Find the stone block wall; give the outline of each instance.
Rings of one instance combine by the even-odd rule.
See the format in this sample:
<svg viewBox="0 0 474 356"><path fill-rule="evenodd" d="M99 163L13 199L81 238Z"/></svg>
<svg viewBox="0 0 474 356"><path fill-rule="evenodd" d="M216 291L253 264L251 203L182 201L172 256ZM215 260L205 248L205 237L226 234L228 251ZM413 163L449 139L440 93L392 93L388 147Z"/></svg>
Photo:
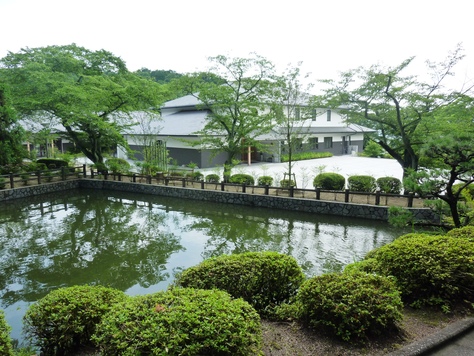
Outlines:
<svg viewBox="0 0 474 356"><path fill-rule="evenodd" d="M316 200L312 199L294 198L218 191L145 184L93 179L78 179L17 188L5 190L0 190L0 202L14 199L27 197L79 188L106 189L179 198L239 205L263 207L273 209L278 209L307 212L318 214L324 214L388 221L388 206L379 206ZM431 209L406 208L413 213L416 221L436 221L437 217Z"/></svg>

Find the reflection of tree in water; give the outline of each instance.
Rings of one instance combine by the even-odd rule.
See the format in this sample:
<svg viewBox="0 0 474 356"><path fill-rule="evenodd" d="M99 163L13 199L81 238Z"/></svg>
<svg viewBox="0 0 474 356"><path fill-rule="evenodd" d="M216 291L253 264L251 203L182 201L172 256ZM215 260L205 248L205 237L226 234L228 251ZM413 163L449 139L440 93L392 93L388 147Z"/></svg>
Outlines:
<svg viewBox="0 0 474 356"><path fill-rule="evenodd" d="M137 209L135 202L108 197L95 191L93 193L83 194L67 199L67 213L57 207L64 202L51 201L51 205L56 211L51 213L45 210L29 206L33 211L28 219L15 219L16 223L3 224L0 228L0 250L2 254L0 284L3 302L8 305L20 300L35 301L53 289L63 286L94 283L125 290L136 284L146 287L166 279L165 266L170 255L182 249L178 237L172 233L164 231L165 227L166 213L155 209Z"/></svg>
<svg viewBox="0 0 474 356"><path fill-rule="evenodd" d="M367 252L392 240L392 235L379 234L377 224L370 221L363 222L339 217L324 217L324 223L319 222L318 216L302 213L274 210L269 215L267 209L260 214L260 210L233 206L232 213L217 209L207 209L202 212L204 216L185 228L199 230L209 237L202 254L203 259L224 254L269 250L278 251L293 256L302 267L305 273L310 276L328 272L341 271L345 265L362 259Z"/></svg>

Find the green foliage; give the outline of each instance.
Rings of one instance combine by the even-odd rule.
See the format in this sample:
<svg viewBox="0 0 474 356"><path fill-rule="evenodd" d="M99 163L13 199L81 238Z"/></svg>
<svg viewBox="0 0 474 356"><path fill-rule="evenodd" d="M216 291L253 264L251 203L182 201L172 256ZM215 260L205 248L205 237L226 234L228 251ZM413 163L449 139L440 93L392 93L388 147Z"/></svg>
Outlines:
<svg viewBox="0 0 474 356"><path fill-rule="evenodd" d="M320 173L314 178L313 183L314 188L320 188L324 190L343 190L345 186L345 177L337 173Z"/></svg>
<svg viewBox="0 0 474 356"><path fill-rule="evenodd" d="M229 255L224 255L206 260L196 266L186 269L177 280L176 284L186 287L205 289L211 289L215 288L225 290L235 298L242 298L251 304L259 313L271 312L273 307L287 301L295 295L297 290L304 279L304 274L294 258L289 256L273 252L248 252L243 254Z"/></svg>
<svg viewBox="0 0 474 356"><path fill-rule="evenodd" d="M10 327L7 323L4 316L4 312L0 309L0 355L5 356L12 356L14 355L10 335L11 328Z"/></svg>
<svg viewBox="0 0 474 356"><path fill-rule="evenodd" d="M261 331L259 315L249 304L241 299L232 299L225 291L175 288L167 291L143 296L137 296L117 305L106 315L98 326L93 339L104 355L243 355L259 355L261 348Z"/></svg>
<svg viewBox="0 0 474 356"><path fill-rule="evenodd" d="M129 72L123 60L104 50L91 51L73 44L61 46L50 46L38 48L23 48L17 53L9 53L0 60L2 80L10 85L15 108L21 114L44 125L63 127L63 133L88 158L95 163L103 163L105 155L111 153L117 146L128 147L123 135L131 123L128 114L137 111L149 112L160 105L166 98L166 89L157 83ZM45 112L52 114L46 117Z"/></svg>
<svg viewBox="0 0 474 356"><path fill-rule="evenodd" d="M377 186L376 184L376 180L374 177L366 175L356 175L348 177L348 188L350 191L359 192L364 192L371 193L375 192Z"/></svg>
<svg viewBox="0 0 474 356"><path fill-rule="evenodd" d="M4 177L0 177L0 189L4 189L6 186L6 179Z"/></svg>
<svg viewBox="0 0 474 356"><path fill-rule="evenodd" d="M202 173L198 171L192 173L192 179L196 181L200 181L204 179L204 177L203 173Z"/></svg>
<svg viewBox="0 0 474 356"><path fill-rule="evenodd" d="M9 87L1 81L0 83L0 166L11 165L15 165L21 163L22 159L27 157L27 152L23 147L23 143L25 139L25 130L19 125L17 116L11 102L11 97Z"/></svg>
<svg viewBox="0 0 474 356"><path fill-rule="evenodd" d="M260 186L264 186L266 185L271 186L273 183L273 177L269 176L262 176L258 178L257 185Z"/></svg>
<svg viewBox="0 0 474 356"><path fill-rule="evenodd" d="M303 283L297 295L297 302L301 304L301 319L316 329L321 326L330 330L345 341L362 342L372 335L379 335L391 329L397 321L402 319L402 311L403 305L398 291L394 282L391 278L355 271L341 274L331 273L311 278Z"/></svg>
<svg viewBox="0 0 474 356"><path fill-rule="evenodd" d="M373 141L369 141L363 151L361 155L361 156L377 158L377 157L381 157L384 155L385 151L380 145Z"/></svg>
<svg viewBox="0 0 474 356"><path fill-rule="evenodd" d="M251 175L247 174L233 174L235 175L231 175L229 181L231 183L239 184L254 185L255 182L253 177Z"/></svg>
<svg viewBox="0 0 474 356"><path fill-rule="evenodd" d="M449 231L448 231L446 235L452 237L459 238L463 238L470 239L471 242L474 242L474 226L465 226L461 228L456 228Z"/></svg>
<svg viewBox="0 0 474 356"><path fill-rule="evenodd" d="M267 110L267 102L271 99L272 91L270 84L274 74L274 65L264 58L254 54L249 58L231 58L221 55L209 58L212 67L210 73L193 73L177 79L175 83L179 90L187 94L194 96L202 103L199 108L210 112L206 119L203 129L199 131L200 139L196 144L203 145L212 149L216 154L222 152L227 153L227 163L224 167L224 177L226 181L236 158L250 146L254 147L258 150L262 148L262 144L257 138L261 135L270 132L274 126L273 113ZM209 77L219 78L217 80L208 80Z"/></svg>
<svg viewBox="0 0 474 356"><path fill-rule="evenodd" d="M109 171L112 171L113 174L122 173L127 173L130 169L130 163L126 160L121 158L117 158L113 157L115 158L110 158L106 160L106 165Z"/></svg>
<svg viewBox="0 0 474 356"><path fill-rule="evenodd" d="M470 184L466 186L464 183L459 183L453 185L452 189L455 194L459 192L460 188L462 190L461 195L461 196L465 197L466 194L468 197L468 199L474 199L474 184Z"/></svg>
<svg viewBox="0 0 474 356"><path fill-rule="evenodd" d="M209 183L218 183L220 182L220 178L219 175L215 174L209 174L205 176L205 181Z"/></svg>
<svg viewBox="0 0 474 356"><path fill-rule="evenodd" d="M59 168L64 167L68 167L68 162L65 160L56 159L48 158L41 158L36 161L37 164L43 164L49 169Z"/></svg>
<svg viewBox="0 0 474 356"><path fill-rule="evenodd" d="M376 180L376 183L382 193L393 194L399 194L401 193L402 185L401 181L397 178L393 177L381 177Z"/></svg>
<svg viewBox="0 0 474 356"><path fill-rule="evenodd" d="M284 179L280 181L280 187L285 188L295 187L296 186L296 182L294 180L288 179Z"/></svg>
<svg viewBox="0 0 474 356"><path fill-rule="evenodd" d="M332 157L333 155L332 153L328 152L297 152L292 154L292 158L291 156L292 161L297 161L313 159ZM285 154L284 154L282 155L281 156L281 162L288 162L289 160L289 155Z"/></svg>
<svg viewBox="0 0 474 356"><path fill-rule="evenodd" d="M414 221L414 217L413 215L409 210L402 207L394 206L390 206L388 209L388 220L389 224L395 227L404 227L408 225L412 225Z"/></svg>
<svg viewBox="0 0 474 356"><path fill-rule="evenodd" d="M436 236L424 234L410 234L397 239L393 242L376 250L367 257L375 260L373 271L382 275L395 277L404 300L414 306L429 305L439 305L445 310L451 305L467 301L474 302L474 291L472 287L474 283L474 242L464 238L454 238L447 236Z"/></svg>
<svg viewBox="0 0 474 356"><path fill-rule="evenodd" d="M128 297L122 292L114 289L99 286L75 286L66 288L61 288L51 292L29 307L24 317L24 329L27 336L47 355L63 354L74 350L81 345L88 345L96 327L105 313L111 309L115 303Z"/></svg>

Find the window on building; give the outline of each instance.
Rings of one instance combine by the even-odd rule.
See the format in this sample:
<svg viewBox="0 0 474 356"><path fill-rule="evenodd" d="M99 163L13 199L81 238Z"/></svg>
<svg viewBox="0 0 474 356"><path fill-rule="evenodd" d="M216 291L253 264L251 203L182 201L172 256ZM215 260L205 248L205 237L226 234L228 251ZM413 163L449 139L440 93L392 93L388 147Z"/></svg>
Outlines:
<svg viewBox="0 0 474 356"><path fill-rule="evenodd" d="M331 110L327 110L327 121L331 121Z"/></svg>
<svg viewBox="0 0 474 356"><path fill-rule="evenodd" d="M331 137L324 137L324 148L327 149L332 148L333 146L333 138Z"/></svg>
<svg viewBox="0 0 474 356"><path fill-rule="evenodd" d="M316 121L317 112L316 109L312 109L311 112L312 121Z"/></svg>
<svg viewBox="0 0 474 356"><path fill-rule="evenodd" d="M301 116L301 111L299 107L296 107L295 110L295 118L299 120Z"/></svg>
<svg viewBox="0 0 474 356"><path fill-rule="evenodd" d="M317 149L318 149L318 137L312 137L308 139L308 141L310 148L314 150Z"/></svg>

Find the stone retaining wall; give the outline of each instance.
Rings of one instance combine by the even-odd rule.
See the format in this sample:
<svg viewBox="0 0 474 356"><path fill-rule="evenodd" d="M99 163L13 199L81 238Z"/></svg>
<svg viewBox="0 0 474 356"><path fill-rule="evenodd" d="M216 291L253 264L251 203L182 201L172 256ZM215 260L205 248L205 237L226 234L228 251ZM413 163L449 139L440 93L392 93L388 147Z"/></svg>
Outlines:
<svg viewBox="0 0 474 356"><path fill-rule="evenodd" d="M78 179L17 188L5 190L0 190L0 202L8 200L33 196L78 188L85 188L102 189L123 191L144 194L148 194L204 201L251 206L315 213L388 221L388 207L381 206L334 202L309 199L271 196L196 189L124 182L106 180ZM417 221L436 221L436 215L429 209L406 208L413 213Z"/></svg>
<svg viewBox="0 0 474 356"><path fill-rule="evenodd" d="M124 191L143 194L148 194L221 203L263 207L267 208L309 212L319 214L324 214L388 221L388 207L384 206L367 205L337 202L333 202L310 199L282 197L229 192L165 186L104 180L81 179L80 182L80 187L88 188L114 190ZM406 208L414 214L415 220L420 221L436 221L436 216L431 209Z"/></svg>
<svg viewBox="0 0 474 356"><path fill-rule="evenodd" d="M24 198L38 195L42 194L51 193L78 188L79 188L80 184L80 180L67 180L69 181L64 181L48 183L37 185L27 186L10 189L0 190L0 202L20 198Z"/></svg>

